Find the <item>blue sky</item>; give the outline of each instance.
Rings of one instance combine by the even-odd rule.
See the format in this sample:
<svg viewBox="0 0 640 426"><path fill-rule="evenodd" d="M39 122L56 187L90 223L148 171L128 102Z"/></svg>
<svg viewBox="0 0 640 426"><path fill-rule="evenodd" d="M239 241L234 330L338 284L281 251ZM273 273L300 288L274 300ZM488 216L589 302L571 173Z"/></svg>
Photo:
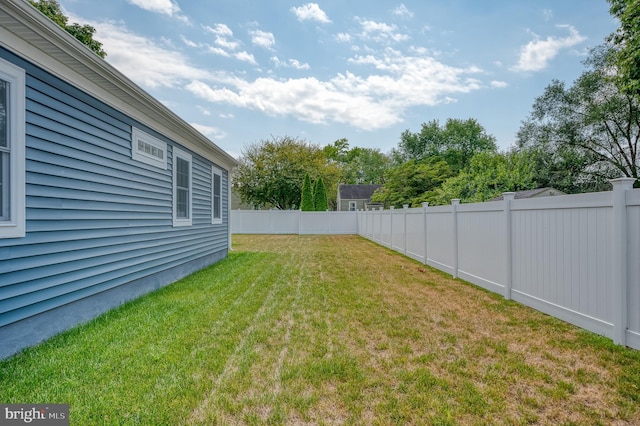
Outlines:
<svg viewBox="0 0 640 426"><path fill-rule="evenodd" d="M247 144L288 134L322 146L347 137L351 146L370 147L386 152L397 146L402 131L419 132L422 123L438 118L443 125L447 118L476 118L504 151L514 144L517 130L529 113L534 100L554 78L571 84L581 73L588 49L601 43L618 25L609 14L607 0L427 0L381 1L363 0L306 2L287 0L108 0L58 0L71 21L92 24L108 55L106 60L229 153L237 157Z"/></svg>

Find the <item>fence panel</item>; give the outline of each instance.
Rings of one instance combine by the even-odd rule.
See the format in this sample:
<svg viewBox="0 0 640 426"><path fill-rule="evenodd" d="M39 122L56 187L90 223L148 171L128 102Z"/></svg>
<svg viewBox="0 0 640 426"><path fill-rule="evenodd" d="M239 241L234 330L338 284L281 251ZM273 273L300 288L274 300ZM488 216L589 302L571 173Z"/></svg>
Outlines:
<svg viewBox="0 0 640 426"><path fill-rule="evenodd" d="M308 234L358 234L358 216L357 212L349 211L344 212L300 212L300 227L299 232L301 235Z"/></svg>
<svg viewBox="0 0 640 426"><path fill-rule="evenodd" d="M504 211L504 202L485 203L462 205L458 206L457 218L458 222L458 277L473 283L491 291L503 294L505 286L508 257L506 250L506 235Z"/></svg>
<svg viewBox="0 0 640 426"><path fill-rule="evenodd" d="M627 191L627 219L628 241L629 277L628 278L629 285L628 292L628 308L627 341L628 345L640 349L640 191Z"/></svg>
<svg viewBox="0 0 640 426"><path fill-rule="evenodd" d="M534 199L527 203L514 201L512 206L513 252L512 256L513 298L534 308L611 337L613 329L612 302L613 289L611 285L612 267L612 211L609 193L589 194L591 207L571 207L576 202L569 197L558 197L553 208L539 208Z"/></svg>
<svg viewBox="0 0 640 426"><path fill-rule="evenodd" d="M391 247L392 243L392 210L380 211L381 221L381 234L380 239L381 237L380 243L386 246Z"/></svg>
<svg viewBox="0 0 640 426"><path fill-rule="evenodd" d="M427 264L448 273L453 274L454 256L454 238L452 214L452 206L428 207L427 218L427 253L428 257Z"/></svg>
<svg viewBox="0 0 640 426"><path fill-rule="evenodd" d="M358 234L358 212L304 212L293 210L233 210L231 214L232 222L232 233L241 234Z"/></svg>
<svg viewBox="0 0 640 426"><path fill-rule="evenodd" d="M425 263L425 212L423 208L413 208L406 211L406 254L407 256Z"/></svg>
<svg viewBox="0 0 640 426"><path fill-rule="evenodd" d="M406 232L405 225L405 214L404 209L400 209L392 212L392 249L405 254L405 236Z"/></svg>

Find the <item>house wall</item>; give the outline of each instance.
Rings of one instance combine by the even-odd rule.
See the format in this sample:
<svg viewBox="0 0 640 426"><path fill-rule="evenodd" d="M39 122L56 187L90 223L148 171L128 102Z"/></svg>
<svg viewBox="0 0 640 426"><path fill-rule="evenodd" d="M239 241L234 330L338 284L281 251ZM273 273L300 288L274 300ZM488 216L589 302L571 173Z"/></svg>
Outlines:
<svg viewBox="0 0 640 426"><path fill-rule="evenodd" d="M357 199L341 199L339 205L338 211L349 211L349 202L354 201L356 201L356 208L359 210L364 210L365 206L365 205L368 200L364 199L361 200Z"/></svg>
<svg viewBox="0 0 640 426"><path fill-rule="evenodd" d="M186 148L141 124L0 47L0 57L26 69L26 237L0 240L0 357L4 357L144 293L168 284L226 256L228 245L228 171L216 164L222 171L222 224L212 225L211 167L212 162L193 152L193 225L180 227L172 227L172 152L174 145L189 153ZM168 143L168 168L164 170L131 159L131 139L132 125Z"/></svg>

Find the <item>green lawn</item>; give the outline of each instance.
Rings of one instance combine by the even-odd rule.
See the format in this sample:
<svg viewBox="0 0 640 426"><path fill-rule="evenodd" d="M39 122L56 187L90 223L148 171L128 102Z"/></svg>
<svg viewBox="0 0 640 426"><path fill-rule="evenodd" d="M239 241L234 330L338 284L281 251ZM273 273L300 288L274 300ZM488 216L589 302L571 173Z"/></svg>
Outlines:
<svg viewBox="0 0 640 426"><path fill-rule="evenodd" d="M234 250L226 260L213 266L0 363L0 403L69 403L72 425L131 424L154 425L219 424L640 424L640 352L613 345L610 341L433 270L356 236L234 236Z"/></svg>

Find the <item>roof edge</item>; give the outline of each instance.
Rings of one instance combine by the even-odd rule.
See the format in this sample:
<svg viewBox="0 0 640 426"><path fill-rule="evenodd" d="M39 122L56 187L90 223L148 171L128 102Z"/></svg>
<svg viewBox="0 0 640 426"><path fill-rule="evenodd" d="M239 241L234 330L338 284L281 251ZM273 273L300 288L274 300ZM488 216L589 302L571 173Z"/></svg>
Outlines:
<svg viewBox="0 0 640 426"><path fill-rule="evenodd" d="M0 11L14 19L11 26L1 27L0 46L24 58L57 77L84 91L113 108L122 112L143 124L206 157L215 157L226 169L231 169L239 164L237 160L140 87L127 77L29 4L24 0L3 0L0 4ZM113 85L116 90L107 90L106 85ZM33 44L33 38L38 39L38 46Z"/></svg>

